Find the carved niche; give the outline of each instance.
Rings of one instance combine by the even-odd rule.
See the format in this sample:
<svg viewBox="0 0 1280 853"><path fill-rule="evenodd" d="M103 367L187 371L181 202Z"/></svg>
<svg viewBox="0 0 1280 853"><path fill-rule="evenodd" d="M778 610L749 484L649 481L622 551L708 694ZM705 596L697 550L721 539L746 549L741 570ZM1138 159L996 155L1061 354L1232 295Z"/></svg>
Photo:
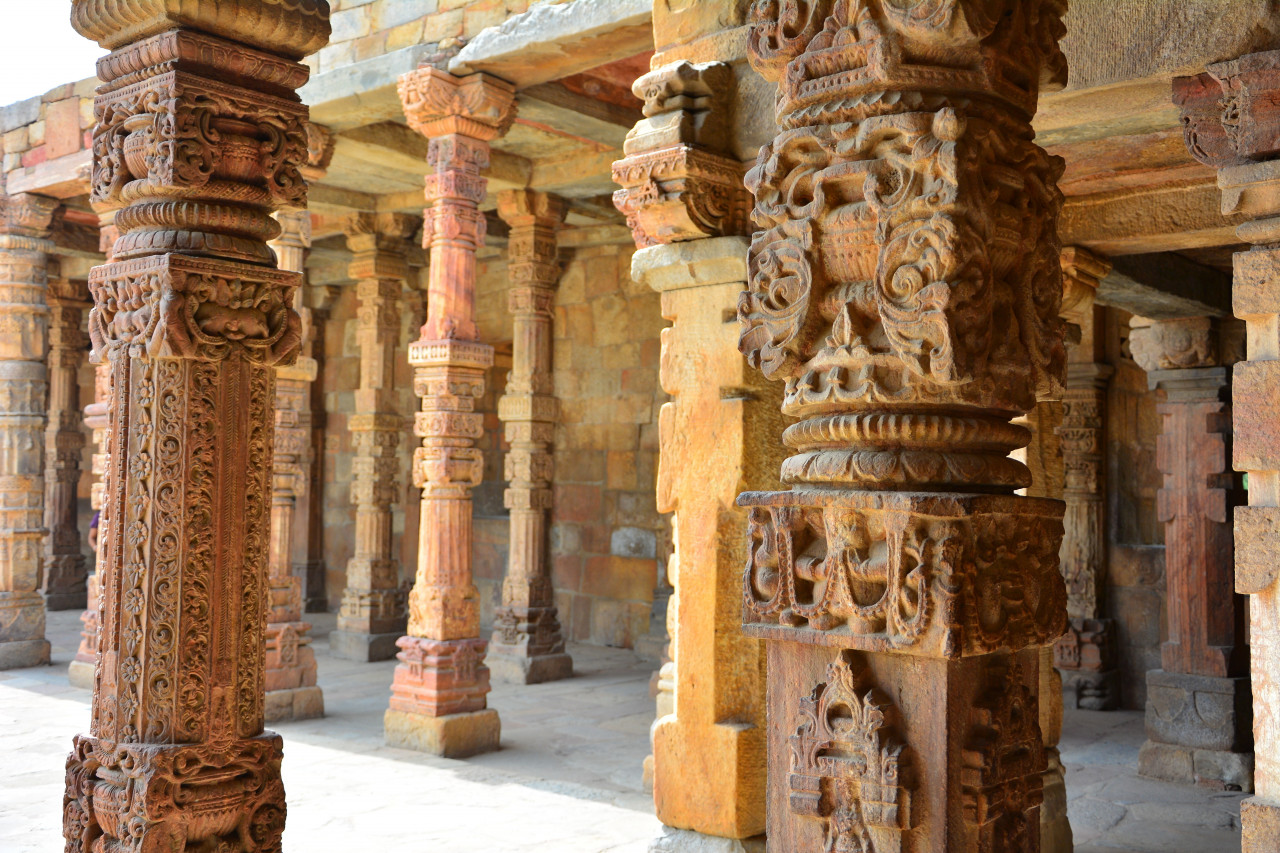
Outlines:
<svg viewBox="0 0 1280 853"><path fill-rule="evenodd" d="M811 695L800 700L802 722L791 739L790 807L795 814L824 821L825 853L899 853L910 848L911 812L910 769L905 746L894 737L892 722L896 710L872 689L860 685L866 678L853 652L845 652L827 668L827 682L817 685Z"/></svg>

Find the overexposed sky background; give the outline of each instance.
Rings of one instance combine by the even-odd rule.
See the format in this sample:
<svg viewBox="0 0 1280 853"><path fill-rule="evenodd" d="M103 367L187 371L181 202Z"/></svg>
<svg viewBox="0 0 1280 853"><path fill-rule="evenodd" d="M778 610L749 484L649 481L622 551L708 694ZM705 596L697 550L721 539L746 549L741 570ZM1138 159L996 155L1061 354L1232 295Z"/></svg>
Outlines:
<svg viewBox="0 0 1280 853"><path fill-rule="evenodd" d="M94 76L96 59L106 53L94 43L78 35L69 24L71 3L66 0L0 0L0 106L40 95L59 85Z"/></svg>

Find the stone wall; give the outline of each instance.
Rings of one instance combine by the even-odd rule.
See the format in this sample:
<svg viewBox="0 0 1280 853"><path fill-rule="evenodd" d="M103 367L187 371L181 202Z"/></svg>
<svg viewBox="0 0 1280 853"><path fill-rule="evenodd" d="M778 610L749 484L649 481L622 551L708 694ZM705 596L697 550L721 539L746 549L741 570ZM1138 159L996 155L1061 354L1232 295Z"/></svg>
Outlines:
<svg viewBox="0 0 1280 853"><path fill-rule="evenodd" d="M56 87L43 95L16 102L0 109L0 131L3 135L3 172L8 176L57 158L73 154L91 147L94 90L100 84L96 77Z"/></svg>
<svg viewBox="0 0 1280 853"><path fill-rule="evenodd" d="M1107 457L1108 499L1108 573L1104 599L1105 615L1116 619L1122 706L1142 710L1146 700L1146 671L1160 668L1160 646L1165 628L1164 528L1156 513L1156 494L1164 479L1156 466L1156 442L1160 429L1156 392L1149 390L1146 373L1133 361L1128 352L1128 313L1109 308L1106 313L1107 360L1116 368L1108 390Z"/></svg>

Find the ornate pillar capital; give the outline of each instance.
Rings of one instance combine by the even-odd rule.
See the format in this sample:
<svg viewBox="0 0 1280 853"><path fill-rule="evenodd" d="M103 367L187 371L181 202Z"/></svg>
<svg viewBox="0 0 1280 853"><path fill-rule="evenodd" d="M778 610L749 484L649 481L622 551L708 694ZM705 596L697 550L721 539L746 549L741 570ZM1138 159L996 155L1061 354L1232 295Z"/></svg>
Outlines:
<svg viewBox="0 0 1280 853"><path fill-rule="evenodd" d="M0 194L0 236L15 236L43 240L47 239L54 213L60 205L59 200L28 193L9 195Z"/></svg>
<svg viewBox="0 0 1280 853"><path fill-rule="evenodd" d="M687 240L747 233L750 198L742 184L743 166L727 155L735 81L731 66L721 61L697 64L681 61L654 70L634 81L633 92L644 101L644 119L628 133L624 146L625 158L613 163L613 181L622 187L614 193L614 205L626 216L638 248Z"/></svg>
<svg viewBox="0 0 1280 853"><path fill-rule="evenodd" d="M1149 374L1161 371L1214 367L1219 366L1218 327L1210 317L1203 317L1156 320L1135 316L1130 321L1130 351L1136 363Z"/></svg>
<svg viewBox="0 0 1280 853"><path fill-rule="evenodd" d="M398 91L404 112L410 126L431 140L455 135L487 142L504 135L515 120L516 110L514 87L504 80L485 74L458 77L432 67L423 67L401 76L398 81ZM478 170L487 167L487 147L483 164L477 163ZM442 151L436 156L447 156L448 152Z"/></svg>

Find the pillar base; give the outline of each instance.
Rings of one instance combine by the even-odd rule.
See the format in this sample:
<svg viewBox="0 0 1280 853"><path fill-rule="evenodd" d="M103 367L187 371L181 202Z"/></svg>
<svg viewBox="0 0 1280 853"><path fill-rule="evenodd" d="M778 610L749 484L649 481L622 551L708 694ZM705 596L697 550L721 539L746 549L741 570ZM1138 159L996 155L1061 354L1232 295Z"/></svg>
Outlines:
<svg viewBox="0 0 1280 853"><path fill-rule="evenodd" d="M43 639L32 639L7 642L0 642L0 670L14 669L45 665L50 664L50 643Z"/></svg>
<svg viewBox="0 0 1280 853"><path fill-rule="evenodd" d="M88 598L86 590L82 588L78 590L59 592L53 592L45 594L45 608L49 611L84 610L87 606Z"/></svg>
<svg viewBox="0 0 1280 853"><path fill-rule="evenodd" d="M74 687L89 690L93 689L95 670L95 663L84 661L76 659L71 662L68 668L68 681Z"/></svg>
<svg viewBox="0 0 1280 853"><path fill-rule="evenodd" d="M336 630L328 635L331 655L343 659L361 662L371 662L392 659L397 655L396 641L403 635L403 631L375 634L358 633Z"/></svg>
<svg viewBox="0 0 1280 853"><path fill-rule="evenodd" d="M266 722L293 721L324 717L324 705L322 689L316 685L293 688L266 691L265 695L264 716Z"/></svg>
<svg viewBox="0 0 1280 853"><path fill-rule="evenodd" d="M424 752L450 758L460 758L495 750L499 747L501 725L497 710L487 709L435 717L390 709L384 715L385 742L390 746Z"/></svg>
<svg viewBox="0 0 1280 853"><path fill-rule="evenodd" d="M1074 848L1072 831L1068 819L1068 800L1065 783L1063 767L1056 747L1046 749L1048 764L1048 769L1042 774L1043 798L1040 809L1040 821L1041 853L1072 853Z"/></svg>
<svg viewBox="0 0 1280 853"><path fill-rule="evenodd" d="M1141 776L1182 784L1192 784L1213 789L1252 792L1254 757L1252 753L1207 750L1147 741L1140 750L1138 769Z"/></svg>
<svg viewBox="0 0 1280 853"><path fill-rule="evenodd" d="M1120 703L1119 674L1118 670L1099 672L1084 670L1060 670L1061 675L1064 706L1068 708L1102 711L1116 710Z"/></svg>
<svg viewBox="0 0 1280 853"><path fill-rule="evenodd" d="M490 670L490 679L505 683L526 684L542 683L573 677L572 657L566 653L529 656L522 655L517 652L507 653L503 646L491 642L484 662Z"/></svg>
<svg viewBox="0 0 1280 853"><path fill-rule="evenodd" d="M766 848L765 836L760 836L744 839L734 839L704 834L694 831L664 826L661 835L653 840L648 847L648 853L765 853Z"/></svg>
<svg viewBox="0 0 1280 853"><path fill-rule="evenodd" d="M1231 678L1204 676L1153 670L1147 673L1148 696L1145 723L1148 739L1153 742L1197 749L1244 753L1252 752L1252 711L1250 681L1248 677Z"/></svg>
<svg viewBox="0 0 1280 853"><path fill-rule="evenodd" d="M1280 803L1258 797L1254 797L1241 802L1242 846L1242 853L1271 853L1276 850L1280 850Z"/></svg>

